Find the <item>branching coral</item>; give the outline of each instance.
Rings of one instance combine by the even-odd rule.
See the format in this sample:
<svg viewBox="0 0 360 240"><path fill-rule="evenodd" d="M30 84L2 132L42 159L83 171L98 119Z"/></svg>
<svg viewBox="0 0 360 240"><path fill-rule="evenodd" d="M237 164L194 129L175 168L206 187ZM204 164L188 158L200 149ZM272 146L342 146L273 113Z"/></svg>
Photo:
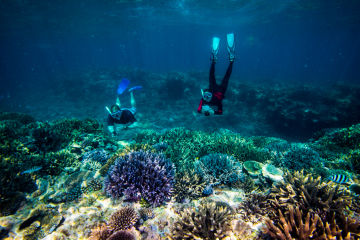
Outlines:
<svg viewBox="0 0 360 240"><path fill-rule="evenodd" d="M192 208L186 209L179 214L179 218L174 224L172 230L172 234L171 239L181 240L182 239L207 239L209 240L222 239L228 235L231 230L231 223L232 217L230 209L222 206L217 206L215 202L207 202L202 204L197 208Z"/></svg>
<svg viewBox="0 0 360 240"><path fill-rule="evenodd" d="M269 204L267 195L260 194L256 193L252 194L249 194L246 199L242 202L240 204L236 211L240 214L242 219L255 223L260 221L263 220L270 210L269 208Z"/></svg>
<svg viewBox="0 0 360 240"><path fill-rule="evenodd" d="M242 173L241 166L234 157L223 154L210 154L201 158L195 162L195 168L198 173L205 178L205 180L209 183L227 184L230 185L243 177L241 173Z"/></svg>
<svg viewBox="0 0 360 240"><path fill-rule="evenodd" d="M115 232L117 231L130 229L137 221L139 218L139 216L135 209L131 207L125 207L120 209L111 215L108 223L108 227L113 231Z"/></svg>
<svg viewBox="0 0 360 240"><path fill-rule="evenodd" d="M334 213L327 215L325 219L320 218L320 216L311 211L301 211L298 206L294 209L292 205L288 205L287 214L278 208L278 215L273 222L272 220L266 220L266 233L274 239L288 240L297 239L301 240L314 239L340 239L338 240L346 239L348 240L359 239L360 235L360 222L357 222L353 219L346 217L342 214L338 214Z"/></svg>
<svg viewBox="0 0 360 240"><path fill-rule="evenodd" d="M154 206L158 206L165 202L170 200L172 195L175 169L172 163L161 154L156 154L149 152L138 151L140 152L133 152L118 159L114 165L111 168L105 181L105 189L108 194L115 198L118 198L125 195L128 201L138 201L142 198Z"/></svg>
<svg viewBox="0 0 360 240"><path fill-rule="evenodd" d="M272 219L267 221L268 232L273 238L280 239L356 239L360 231L360 223L346 216L352 206L352 198L349 192L343 187L330 182L322 182L320 177L314 179L310 174L306 175L301 172L295 172L293 175L287 172L284 181L273 187L269 196L272 207L269 217Z"/></svg>
<svg viewBox="0 0 360 240"><path fill-rule="evenodd" d="M301 144L293 144L289 151L286 152L283 156L283 158L280 164L281 166L291 170L296 170L298 171L304 169L309 170L310 168L314 168L319 167L324 160L320 157L319 153L309 147L309 146Z"/></svg>
<svg viewBox="0 0 360 240"><path fill-rule="evenodd" d="M202 177L197 174L196 174L194 170L190 170L192 171L186 171L185 173L181 172L176 174L175 189L174 194L175 192L175 197L177 202L182 202L186 199L187 199L191 200L200 198L205 187L206 187L206 183L204 181Z"/></svg>
<svg viewBox="0 0 360 240"><path fill-rule="evenodd" d="M305 216L299 208L294 209L290 204L289 209L289 213L284 215L280 210L278 211L279 215L279 221L274 223L273 221L269 220L266 221L267 228L266 229L267 233L274 239L289 240L295 239L302 240L306 240L311 239L316 229L318 223L320 219L318 215L309 213Z"/></svg>
<svg viewBox="0 0 360 240"><path fill-rule="evenodd" d="M321 177L315 178L311 176L311 174L304 175L302 171L301 172L287 173L284 178L284 181L279 183L271 189L270 200L274 206L285 206L289 204L300 207L301 210L306 210L311 209L320 215L332 211L340 213L347 210L347 208L351 206L352 202L352 198L350 193L346 188L334 183L321 181Z"/></svg>
<svg viewBox="0 0 360 240"><path fill-rule="evenodd" d="M200 158L211 153L220 153L233 156L240 161L250 160L256 160L262 162L267 160L272 156L269 152L255 146L253 142L246 139L237 134L229 132L218 134L220 133L207 133L199 131L193 131L183 128L175 128L160 133L149 130L139 133L135 139L137 143L154 145L158 143L165 142L168 144L168 148L164 152L174 163L179 170L181 168L189 162L193 163L194 159Z"/></svg>

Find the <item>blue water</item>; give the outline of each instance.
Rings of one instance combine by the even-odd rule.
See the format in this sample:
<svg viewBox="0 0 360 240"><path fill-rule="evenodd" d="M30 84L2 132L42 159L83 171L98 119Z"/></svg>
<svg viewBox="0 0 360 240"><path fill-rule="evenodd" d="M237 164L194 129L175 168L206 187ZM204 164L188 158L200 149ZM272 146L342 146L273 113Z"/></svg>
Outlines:
<svg viewBox="0 0 360 240"><path fill-rule="evenodd" d="M359 62L360 33L358 29L360 21L360 3L356 1L273 1L258 0L254 1L190 1L184 0L154 1L93 1L23 1L0 1L1 36L0 41L0 73L2 82L14 81L13 85L35 81L48 81L52 74L86 68L114 67L124 65L148 69L152 71L188 70L207 70L209 50L212 36L222 37L225 45L225 34L231 31L236 32L237 53L238 61L233 73L246 78L272 79L325 82L338 81L356 81L360 77ZM225 46L220 51L225 55Z"/></svg>

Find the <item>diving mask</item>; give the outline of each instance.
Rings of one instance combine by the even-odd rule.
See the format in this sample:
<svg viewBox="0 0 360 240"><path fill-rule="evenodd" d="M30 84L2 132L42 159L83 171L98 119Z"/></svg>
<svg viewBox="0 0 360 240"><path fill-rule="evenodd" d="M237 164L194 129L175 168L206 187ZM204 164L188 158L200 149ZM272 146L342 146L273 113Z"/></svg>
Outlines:
<svg viewBox="0 0 360 240"><path fill-rule="evenodd" d="M212 93L208 91L205 91L201 90L203 99L205 100L203 101L210 102L212 98Z"/></svg>

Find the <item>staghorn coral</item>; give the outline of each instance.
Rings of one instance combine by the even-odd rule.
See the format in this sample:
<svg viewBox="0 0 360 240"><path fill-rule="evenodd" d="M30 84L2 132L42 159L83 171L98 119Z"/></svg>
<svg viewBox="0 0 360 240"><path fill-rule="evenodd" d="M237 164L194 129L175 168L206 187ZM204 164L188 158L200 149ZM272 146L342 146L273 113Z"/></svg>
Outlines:
<svg viewBox="0 0 360 240"><path fill-rule="evenodd" d="M249 194L244 201L240 203L240 204L236 210L240 215L241 219L255 223L262 221L266 215L267 215L270 210L269 207L268 196L266 195L261 194L257 193L252 193L254 194Z"/></svg>
<svg viewBox="0 0 360 240"><path fill-rule="evenodd" d="M227 184L230 185L235 182L242 178L242 174L241 166L234 157L223 154L210 154L203 157L196 161L194 165L197 172L202 177L209 183Z"/></svg>
<svg viewBox="0 0 360 240"><path fill-rule="evenodd" d="M221 239L227 236L231 230L231 223L232 217L231 212L229 208L223 207L218 207L215 202L205 202L197 208L189 208L184 210L180 212L178 220L174 224L172 228L172 234L171 239L179 240L184 239L205 239L210 240Z"/></svg>
<svg viewBox="0 0 360 240"><path fill-rule="evenodd" d="M138 151L140 152L132 152L118 159L114 165L111 168L105 181L105 191L114 198L118 198L124 195L128 201L138 201L142 198L147 202L155 206L158 206L165 202L170 200L172 195L175 171L173 164L161 154L156 154L149 152Z"/></svg>
<svg viewBox="0 0 360 240"><path fill-rule="evenodd" d="M316 214L311 214L309 211L306 215L297 207L295 210L290 204L289 209L289 213L284 215L282 211L278 210L279 215L279 219L275 222L267 219L266 224L267 228L265 229L266 233L270 235L272 239L289 240L296 239L301 240L314 239L311 238L316 230L317 225L321 218Z"/></svg>
<svg viewBox="0 0 360 240"><path fill-rule="evenodd" d="M135 235L128 231L125 231L121 230L123 231L118 231L114 233L108 238L106 239L109 240L136 240Z"/></svg>
<svg viewBox="0 0 360 240"><path fill-rule="evenodd" d="M301 211L298 206L294 209L292 205L289 205L287 209L283 208L278 210L278 215L273 220L267 219L265 231L273 239L289 240L296 239L302 240L313 239L337 239L341 240L346 239L348 240L359 239L360 235L360 223L342 214L332 213L327 215L325 219L323 219L317 214L312 211Z"/></svg>
<svg viewBox="0 0 360 240"><path fill-rule="evenodd" d="M190 170L185 172L177 173L175 179L176 179L174 188L175 198L177 202L182 202L186 199L190 199L191 200L200 198L204 189L206 185L206 183L204 182L202 177L197 174L196 174L194 170Z"/></svg>
<svg viewBox="0 0 360 240"><path fill-rule="evenodd" d="M321 217L328 212L336 212L340 213L347 210L352 204L352 198L350 192L343 186L329 182L322 182L320 177L315 178L310 174L304 175L303 171L299 172L295 172L292 174L288 171L284 177L284 181L280 182L271 189L270 198L271 203L275 208L284 207L287 205L299 206L301 210L306 210L311 209L320 215Z"/></svg>
<svg viewBox="0 0 360 240"><path fill-rule="evenodd" d="M121 230L125 230L129 229L136 223L139 218L139 216L135 209L131 207L125 207L118 210L111 215L109 220L108 222L108 226L111 230L115 232Z"/></svg>

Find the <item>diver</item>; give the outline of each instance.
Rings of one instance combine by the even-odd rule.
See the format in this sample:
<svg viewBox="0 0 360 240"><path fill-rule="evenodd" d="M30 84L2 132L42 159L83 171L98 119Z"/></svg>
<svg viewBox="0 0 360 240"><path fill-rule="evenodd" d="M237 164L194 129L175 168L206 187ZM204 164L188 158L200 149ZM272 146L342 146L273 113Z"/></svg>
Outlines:
<svg viewBox="0 0 360 240"><path fill-rule="evenodd" d="M141 86L136 86L129 89L128 92L130 92L130 98L131 108L121 108L121 103L119 97L124 91L129 83L129 80L125 79L123 79L118 88L118 96L116 100L116 104L111 106L111 108L106 107L106 111L107 110L109 114L107 119L108 129L112 136L116 136L116 129L115 124L121 124L125 126L125 128L127 128L135 122L137 121L135 117L136 113L136 102L134 96L133 91L142 88Z"/></svg>
<svg viewBox="0 0 360 240"><path fill-rule="evenodd" d="M217 60L217 56L219 48L220 39L216 37L213 38L212 50L211 55L211 64L209 78L209 88L204 90L201 88L202 98L199 105L197 109L198 113L203 113L207 116L214 115L222 115L223 111L222 100L224 99L230 77L231 75L233 63L235 59L235 51L234 34L230 32L227 36L227 48L229 56L229 60L230 62L225 75L220 85L216 83L215 74L215 65Z"/></svg>

